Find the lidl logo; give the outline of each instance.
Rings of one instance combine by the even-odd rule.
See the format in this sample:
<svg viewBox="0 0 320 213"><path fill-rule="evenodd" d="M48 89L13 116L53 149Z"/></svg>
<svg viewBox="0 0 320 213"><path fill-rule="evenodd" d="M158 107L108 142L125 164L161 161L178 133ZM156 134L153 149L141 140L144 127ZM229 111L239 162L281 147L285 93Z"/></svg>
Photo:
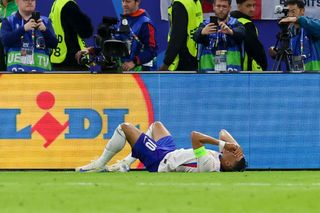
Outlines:
<svg viewBox="0 0 320 213"><path fill-rule="evenodd" d="M64 112L68 116L69 120L62 123L55 118L50 112L46 112L34 125L29 125L20 130L16 129L17 118L20 113L21 115L21 109L0 109L0 120L2 121L0 124L0 139L31 139L32 133L37 132L44 138L45 142L43 146L46 148L69 126L69 133L65 133L65 139L77 139L81 138L92 139L96 138L102 130L103 119L100 114L100 113L93 109L77 109L67 108ZM103 135L103 139L110 139L112 130L116 128L116 125L125 121L125 115L128 114L129 109L104 109L102 113L108 117L109 123L107 133ZM54 107L55 100L55 96L51 93L47 91L43 91L37 97L37 106L43 110L48 110ZM87 128L84 126L86 121L90 124Z"/></svg>
<svg viewBox="0 0 320 213"><path fill-rule="evenodd" d="M99 155L105 145L112 135L114 130L120 123L127 122L133 123L143 131L147 130L148 126L153 120L152 102L147 89L139 75L109 75L45 74L27 75L2 75L0 81L0 158L7 158L0 160L0 168L10 168L14 167L25 168L60 168L78 166L89 161L95 156ZM126 152L130 151L129 146Z"/></svg>

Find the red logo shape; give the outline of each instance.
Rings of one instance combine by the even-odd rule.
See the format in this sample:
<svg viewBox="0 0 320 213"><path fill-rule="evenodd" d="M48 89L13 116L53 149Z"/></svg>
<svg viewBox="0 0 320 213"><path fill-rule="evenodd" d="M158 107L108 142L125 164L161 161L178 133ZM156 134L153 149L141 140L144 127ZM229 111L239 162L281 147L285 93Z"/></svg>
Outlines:
<svg viewBox="0 0 320 213"><path fill-rule="evenodd" d="M33 134L36 130L46 141L47 142L43 145L46 149L69 125L68 121L63 124L60 123L56 118L52 116L50 112L46 112L44 116L32 127L32 132ZM45 92L42 92L38 95L36 100L39 107L40 108L44 110L48 110L52 108L54 106L55 102L55 98L53 94L47 91L43 91Z"/></svg>

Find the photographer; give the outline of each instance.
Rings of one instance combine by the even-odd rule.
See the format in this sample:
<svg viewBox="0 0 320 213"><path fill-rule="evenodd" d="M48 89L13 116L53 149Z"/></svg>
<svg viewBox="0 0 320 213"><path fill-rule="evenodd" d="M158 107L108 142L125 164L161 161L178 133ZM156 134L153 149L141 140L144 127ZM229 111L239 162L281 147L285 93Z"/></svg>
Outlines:
<svg viewBox="0 0 320 213"><path fill-rule="evenodd" d="M292 51L292 57L291 62L293 67L301 67L306 71L320 71L320 20L311 18L304 15L305 11L305 5L304 1L300 0L286 0L285 5L288 9L288 16L280 20L279 24L288 24L288 32L290 36L290 47ZM277 49L271 47L269 51L270 55L275 57L277 54Z"/></svg>
<svg viewBox="0 0 320 213"><path fill-rule="evenodd" d="M155 29L150 17L147 12L143 9L139 9L140 4L142 0L122 0L123 14L127 17L128 23L132 30L135 37L132 41L130 57L123 60L122 67L123 71L136 70L134 71L145 70L143 71L155 70L155 65L153 61L157 55L157 45L155 35Z"/></svg>
<svg viewBox="0 0 320 213"><path fill-rule="evenodd" d="M15 72L46 71L51 70L51 65L49 57L51 48L55 48L57 45L57 40L50 21L47 17L41 16L41 18L39 13L35 12L36 4L36 0L16 0L18 7L18 12L10 16L3 20L1 32L2 36L2 41L7 54L7 70Z"/></svg>
<svg viewBox="0 0 320 213"><path fill-rule="evenodd" d="M129 57L122 57L120 67L121 71L148 71L156 69L156 65L154 61L157 55L157 44L155 36L155 29L153 24L147 12L143 9L139 9L140 4L142 0L122 0L123 16L122 20L120 24L117 28L120 29L125 24L128 28L127 32L121 32L115 33L114 38L122 41L126 41L129 45ZM77 60L80 62L82 56L89 53L94 54L97 52L96 49L91 47L83 51L79 51L76 55Z"/></svg>
<svg viewBox="0 0 320 213"><path fill-rule="evenodd" d="M2 22L3 19L11 15L17 11L18 9L17 5L16 4L15 0L0 0L0 17L1 21L0 22ZM6 70L6 64L5 59L6 59L4 51L4 48L2 42L0 42L0 71L2 71ZM2 24L2 23L0 23L0 28ZM1 35L0 38L1 40Z"/></svg>
<svg viewBox="0 0 320 213"><path fill-rule="evenodd" d="M213 6L216 14L217 18L204 21L199 27L197 31L194 36L194 40L198 43L203 45L200 50L200 56L199 71L204 72L208 71L237 72L242 70L241 56L242 50L242 43L245 36L245 29L243 25L236 19L229 16L231 8L231 0L214 0Z"/></svg>

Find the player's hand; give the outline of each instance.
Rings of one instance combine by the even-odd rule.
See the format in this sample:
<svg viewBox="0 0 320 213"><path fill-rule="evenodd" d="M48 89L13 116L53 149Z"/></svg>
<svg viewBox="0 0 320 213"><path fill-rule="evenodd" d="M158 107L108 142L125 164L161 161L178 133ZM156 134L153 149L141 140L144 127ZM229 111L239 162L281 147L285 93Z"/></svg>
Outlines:
<svg viewBox="0 0 320 213"><path fill-rule="evenodd" d="M202 29L201 34L202 35L207 35L212 34L217 32L217 27L214 23L210 23L208 24Z"/></svg>
<svg viewBox="0 0 320 213"><path fill-rule="evenodd" d="M41 31L43 32L46 31L46 27L43 22L42 19L39 19L36 24L36 28L37 28Z"/></svg>
<svg viewBox="0 0 320 213"><path fill-rule="evenodd" d="M240 161L243 157L243 152L241 148L241 147L238 146L237 148L233 153L235 156L237 161Z"/></svg>
<svg viewBox="0 0 320 213"><path fill-rule="evenodd" d="M233 152L238 149L239 146L233 143L227 142L226 141L224 148L226 150L230 152Z"/></svg>
<svg viewBox="0 0 320 213"><path fill-rule="evenodd" d="M24 30L27 32L32 30L36 28L37 28L37 24L34 19L30 19L24 26Z"/></svg>
<svg viewBox="0 0 320 213"><path fill-rule="evenodd" d="M221 22L219 23L220 29L221 30L217 31L228 35L233 35L234 33L232 29L225 23L223 22Z"/></svg>

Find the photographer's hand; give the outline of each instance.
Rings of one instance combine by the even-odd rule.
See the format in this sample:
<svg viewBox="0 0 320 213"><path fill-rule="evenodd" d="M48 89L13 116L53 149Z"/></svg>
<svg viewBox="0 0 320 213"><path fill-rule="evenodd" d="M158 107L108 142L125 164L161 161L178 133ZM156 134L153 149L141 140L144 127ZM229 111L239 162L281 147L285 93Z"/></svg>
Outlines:
<svg viewBox="0 0 320 213"><path fill-rule="evenodd" d="M34 19L30 19L24 26L24 30L27 32L32 30L36 28L37 26L37 24Z"/></svg>
<svg viewBox="0 0 320 213"><path fill-rule="evenodd" d="M271 46L268 51L270 56L274 59L276 58L277 53L277 49L273 46Z"/></svg>
<svg viewBox="0 0 320 213"><path fill-rule="evenodd" d="M83 58L83 56L90 55L95 55L95 48L93 47L89 47L78 51L75 55L75 58L78 63L81 64L81 58Z"/></svg>
<svg viewBox="0 0 320 213"><path fill-rule="evenodd" d="M74 56L78 63L79 65L80 63L81 58L89 53L90 52L86 49L84 50L79 50L76 54L75 56Z"/></svg>
<svg viewBox="0 0 320 213"><path fill-rule="evenodd" d="M46 27L43 22L42 19L39 19L37 22L36 28L37 28L41 31L43 32L46 31Z"/></svg>
<svg viewBox="0 0 320 213"><path fill-rule="evenodd" d="M134 62L132 61L127 61L129 62L124 62L121 67L122 67L122 70L125 71L130 71L131 70L136 66Z"/></svg>
<svg viewBox="0 0 320 213"><path fill-rule="evenodd" d="M219 32L229 35L233 36L231 35L233 35L233 31L228 25L223 22L220 22L219 25L220 25L220 29Z"/></svg>
<svg viewBox="0 0 320 213"><path fill-rule="evenodd" d="M298 18L296 17L288 17L281 19L279 22L279 24L284 23L297 23Z"/></svg>
<svg viewBox="0 0 320 213"><path fill-rule="evenodd" d="M208 24L202 29L201 34L202 35L207 35L212 34L217 32L217 27L214 23L210 23Z"/></svg>

